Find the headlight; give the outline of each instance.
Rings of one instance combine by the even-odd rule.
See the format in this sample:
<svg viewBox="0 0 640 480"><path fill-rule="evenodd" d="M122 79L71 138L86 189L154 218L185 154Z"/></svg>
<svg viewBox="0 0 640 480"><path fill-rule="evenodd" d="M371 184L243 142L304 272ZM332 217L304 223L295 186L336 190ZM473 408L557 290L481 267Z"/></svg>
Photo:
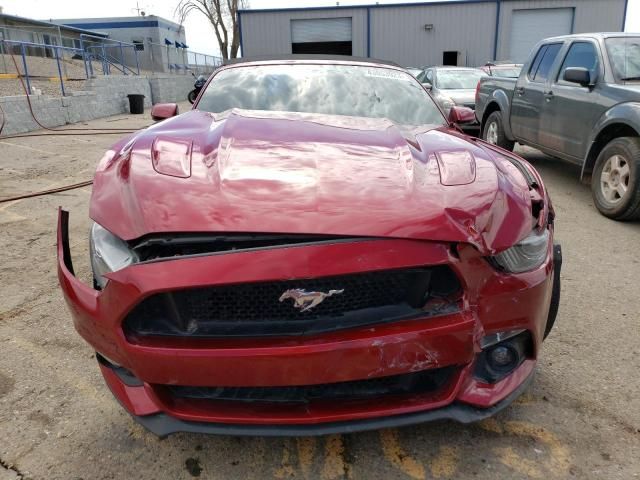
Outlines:
<svg viewBox="0 0 640 480"><path fill-rule="evenodd" d="M138 261L137 255L128 246L124 241L120 239L98 224L94 222L91 228L90 237L90 251L91 263L95 280L97 284L101 289L105 287L107 280L104 276L105 274L119 270Z"/></svg>
<svg viewBox="0 0 640 480"><path fill-rule="evenodd" d="M548 229L544 229L541 233L535 231L517 244L495 256L491 257L492 261L503 270L512 273L519 273L535 269L543 263L547 255L549 242L549 233Z"/></svg>

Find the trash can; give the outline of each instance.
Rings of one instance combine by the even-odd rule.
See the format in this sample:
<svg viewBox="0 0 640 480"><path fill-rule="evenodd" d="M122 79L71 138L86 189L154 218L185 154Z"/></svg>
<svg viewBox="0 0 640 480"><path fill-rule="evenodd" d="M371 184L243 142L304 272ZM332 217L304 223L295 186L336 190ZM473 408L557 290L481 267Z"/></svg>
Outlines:
<svg viewBox="0 0 640 480"><path fill-rule="evenodd" d="M141 94L130 94L126 96L129 98L130 112L132 114L144 114L144 101L145 95Z"/></svg>

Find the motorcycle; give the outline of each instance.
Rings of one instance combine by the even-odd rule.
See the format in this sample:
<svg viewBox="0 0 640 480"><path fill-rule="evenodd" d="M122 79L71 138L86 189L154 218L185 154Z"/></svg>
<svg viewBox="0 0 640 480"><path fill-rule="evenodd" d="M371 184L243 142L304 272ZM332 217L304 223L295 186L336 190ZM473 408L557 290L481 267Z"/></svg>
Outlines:
<svg viewBox="0 0 640 480"><path fill-rule="evenodd" d="M194 85L194 89L188 93L188 100L192 105L207 81L207 77L203 75L196 76L192 71L192 75L196 78Z"/></svg>

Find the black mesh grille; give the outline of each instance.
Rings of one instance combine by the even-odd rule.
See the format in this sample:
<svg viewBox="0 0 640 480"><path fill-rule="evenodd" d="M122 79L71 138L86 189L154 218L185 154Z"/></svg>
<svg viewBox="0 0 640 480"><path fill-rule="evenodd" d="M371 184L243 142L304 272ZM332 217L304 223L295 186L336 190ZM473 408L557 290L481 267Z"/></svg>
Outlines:
<svg viewBox="0 0 640 480"><path fill-rule="evenodd" d="M151 296L140 303L126 318L124 327L127 334L141 336L160 335L206 337L227 336L301 335L406 318L455 311L457 307L457 301L441 298L459 291L459 283L448 267L437 267L382 271L321 278L228 285L175 291ZM299 289L309 292L324 292L337 291L307 312L295 307L293 298L279 300L285 291ZM429 300L441 299L434 303Z"/></svg>
<svg viewBox="0 0 640 480"><path fill-rule="evenodd" d="M385 395L400 394L417 394L433 392L443 387L455 372L455 367L441 368L406 374L354 381L304 386L256 387L212 387L166 386L162 387L172 398L179 398L272 403L308 403L313 401L342 399L341 400L375 398Z"/></svg>

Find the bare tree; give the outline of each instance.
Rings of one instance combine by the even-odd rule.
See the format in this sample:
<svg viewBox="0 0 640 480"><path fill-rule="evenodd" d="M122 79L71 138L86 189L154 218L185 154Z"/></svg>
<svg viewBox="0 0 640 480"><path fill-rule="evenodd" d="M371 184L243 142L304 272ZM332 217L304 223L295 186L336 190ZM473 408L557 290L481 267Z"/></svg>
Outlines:
<svg viewBox="0 0 640 480"><path fill-rule="evenodd" d="M238 9L244 9L249 7L249 0L180 0L176 8L175 13L178 17L181 24L193 12L199 12L207 18L213 27L223 59L236 58L240 44L240 35L237 14ZM231 32L231 39L229 39L229 32Z"/></svg>

